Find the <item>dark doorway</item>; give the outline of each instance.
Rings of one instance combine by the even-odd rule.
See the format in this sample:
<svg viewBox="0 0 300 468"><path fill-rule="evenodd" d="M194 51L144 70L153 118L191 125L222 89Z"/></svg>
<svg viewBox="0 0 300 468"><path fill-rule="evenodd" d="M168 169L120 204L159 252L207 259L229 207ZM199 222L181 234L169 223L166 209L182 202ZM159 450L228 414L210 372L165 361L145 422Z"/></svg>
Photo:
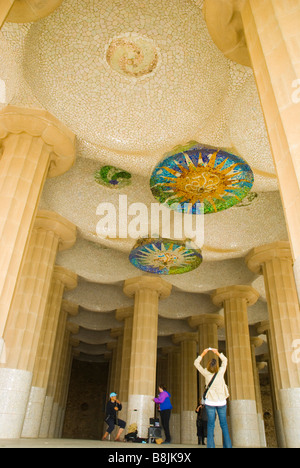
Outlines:
<svg viewBox="0 0 300 468"><path fill-rule="evenodd" d="M86 362L74 359L73 362L68 395L62 437L72 439L83 439L98 440L102 439L107 387L109 367L109 363L96 363Z"/></svg>

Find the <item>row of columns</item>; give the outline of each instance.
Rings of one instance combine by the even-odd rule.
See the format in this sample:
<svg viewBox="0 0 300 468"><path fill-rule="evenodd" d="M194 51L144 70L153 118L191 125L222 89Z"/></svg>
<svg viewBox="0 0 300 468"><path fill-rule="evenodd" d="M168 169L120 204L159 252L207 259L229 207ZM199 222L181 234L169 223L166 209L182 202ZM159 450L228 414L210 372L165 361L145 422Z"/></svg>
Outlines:
<svg viewBox="0 0 300 468"><path fill-rule="evenodd" d="M1 248L0 299L0 438L11 438L48 436L60 430L62 411L66 398L66 387L70 370L71 358L70 333L66 327L67 315L75 313L74 308L62 301L64 290L77 287L77 275L55 264L57 252L72 247L76 240L76 227L58 214L39 209L40 198L46 178L60 175L67 171L75 162L75 135L51 115L44 111L8 106L0 112L0 244Z"/></svg>
<svg viewBox="0 0 300 468"><path fill-rule="evenodd" d="M226 340L226 353L229 361L228 372L228 381L230 392L229 410L233 444L238 447L258 447L266 444L257 366L263 365L255 361L255 347L262 343L262 339L250 337L248 323L248 308L257 301L259 294L254 288L248 285L236 285L217 289L212 295L213 304L224 308L224 318L217 314L203 315L191 317L188 321L191 328L198 328L198 332L173 335L174 348L163 350L169 360L168 389L174 394L173 433L176 434L176 425L181 428L181 434L174 435L180 443L191 443L195 438L195 407L197 403L197 374L193 364L198 348L214 347L218 348L218 328L223 326L224 321ZM279 446L300 447L300 414L299 401L300 383L298 379L299 364L293 360L294 344L300 338L299 307L292 262L292 255L287 242L279 242L253 249L246 258L247 265L253 271L264 275L267 295L269 318L268 334L261 324L257 328L257 334L267 333L271 364L270 368L276 396L276 427ZM147 437L149 418L153 417L154 409L152 399L156 392L158 299L166 297L171 293L171 286L160 278L143 276L125 281L124 290L125 294L136 297L134 308L119 309L116 314L117 320L124 320L124 335L121 329L114 331L114 336L119 336L114 356L115 362L112 369L111 389L117 390L124 405L123 414L128 423L137 422L141 437ZM203 393L203 384L201 380L199 394Z"/></svg>

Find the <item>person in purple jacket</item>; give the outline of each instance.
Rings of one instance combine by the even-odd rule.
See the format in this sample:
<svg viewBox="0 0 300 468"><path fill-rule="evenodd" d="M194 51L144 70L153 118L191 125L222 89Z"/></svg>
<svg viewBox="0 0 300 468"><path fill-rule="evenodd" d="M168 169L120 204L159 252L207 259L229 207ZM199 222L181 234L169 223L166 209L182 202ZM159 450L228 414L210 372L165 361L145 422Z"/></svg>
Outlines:
<svg viewBox="0 0 300 468"><path fill-rule="evenodd" d="M169 427L169 423L171 414L172 406L170 399L171 395L167 391L166 387L162 384L158 386L159 394L158 398L153 398L153 401L157 404L159 404L160 410L161 420L162 426L164 430L166 439L163 443L168 445L171 441L171 439Z"/></svg>

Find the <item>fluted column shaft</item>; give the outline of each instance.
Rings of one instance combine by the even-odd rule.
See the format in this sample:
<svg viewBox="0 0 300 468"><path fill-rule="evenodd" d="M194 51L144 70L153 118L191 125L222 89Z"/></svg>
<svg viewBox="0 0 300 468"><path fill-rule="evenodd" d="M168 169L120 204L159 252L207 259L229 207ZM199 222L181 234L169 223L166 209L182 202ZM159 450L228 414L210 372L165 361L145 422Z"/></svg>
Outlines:
<svg viewBox="0 0 300 468"><path fill-rule="evenodd" d="M263 340L258 337L251 337L250 339L253 374L254 381L255 395L256 403L257 407L258 425L260 433L260 437L261 447L266 447L266 443L265 428L264 424L262 404L261 393L259 374L258 370L258 366L256 360L255 348L260 346L263 344Z"/></svg>
<svg viewBox="0 0 300 468"><path fill-rule="evenodd" d="M70 168L74 161L75 154L74 145L74 135L47 112L23 109L8 106L0 112L0 141L2 152L0 159L0 249L2 253L0 259L0 338L2 338L13 297L23 258L26 252L44 182L47 176L55 176L64 172Z"/></svg>
<svg viewBox="0 0 300 468"><path fill-rule="evenodd" d="M284 0L247 0L242 3L241 13L246 38L267 128L280 188L291 246L298 293L300 298L300 213L299 209L300 199L300 164L299 159L300 145L298 127L294 123L300 121L299 79L300 73L299 57L300 49L299 27L300 21L300 0L294 0L288 1Z"/></svg>
<svg viewBox="0 0 300 468"><path fill-rule="evenodd" d="M6 350L6 368L21 369L32 372L34 365L51 282L54 265L58 249L63 250L72 246L76 240L76 227L55 213L44 211L39 211L30 239L27 254L23 264L5 329L3 334Z"/></svg>
<svg viewBox="0 0 300 468"><path fill-rule="evenodd" d="M182 381L181 374L181 348L177 346L163 348L162 352L167 355L168 363L168 377L167 388L171 395L171 400L173 408L172 411L172 416L170 422L170 432L172 439L172 443L177 444L181 443L181 398L182 390L181 385Z"/></svg>
<svg viewBox="0 0 300 468"><path fill-rule="evenodd" d="M181 352L181 443L193 443L197 444L197 436L195 428L196 424L196 415L195 410L198 398L197 393L197 373L193 364L197 354L197 342L198 338L197 333L184 333L173 335L172 339L175 344L180 344Z"/></svg>
<svg viewBox="0 0 300 468"><path fill-rule="evenodd" d="M258 334L266 334L268 345L269 350L268 361L268 366L272 399L273 408L274 414L274 419L277 441L279 448L286 448L285 435L283 425L280 403L279 390L278 377L279 373L278 368L278 359L274 360L275 352L274 344L272 341L272 337L270 331L270 324L268 320L259 323L256 327Z"/></svg>
<svg viewBox="0 0 300 468"><path fill-rule="evenodd" d="M300 337L300 315L298 297L292 265L292 256L288 242L278 242L253 249L246 258L247 266L256 273L263 273L264 277L269 316L272 351L274 365L275 383L278 387L279 398L287 447L300 447L300 407L298 403L300 399L300 366L298 360L294 358L295 344L299 343Z"/></svg>
<svg viewBox="0 0 300 468"><path fill-rule="evenodd" d="M52 280L52 295L49 296L50 308L49 314L57 317L57 308L59 311L58 322L53 323L55 335L54 346L51 350L52 356L49 355L46 364L43 357L46 348L40 350L41 355L36 363L36 371L43 369L43 380L43 384L47 385L46 393L39 428L39 437L44 438L48 437L52 411L57 382L60 358L63 344L63 339L66 327L67 316L70 311L69 306L65 306L65 302L62 302L62 297L65 289L72 289L76 287L77 283L77 275L61 267L56 266L56 274ZM35 384L40 380L35 373ZM46 365L44 369L43 367L43 361Z"/></svg>
<svg viewBox="0 0 300 468"><path fill-rule="evenodd" d="M122 364L120 374L120 380L119 399L122 403L123 408L120 414L120 418L128 420L127 410L128 412L128 397L129 385L130 363L131 356L132 338L133 316L133 307L129 307L127 308L117 309L116 314L116 319L120 321L124 321L123 339L122 358Z"/></svg>
<svg viewBox="0 0 300 468"><path fill-rule="evenodd" d="M260 295L251 286L232 286L230 287L217 289L212 297L214 304L224 307L227 355L228 361L228 370L230 401L230 415L233 445L237 447L259 447L260 445L258 426L252 363L248 323L247 306L254 304Z"/></svg>
<svg viewBox="0 0 300 468"><path fill-rule="evenodd" d="M111 336L116 339L115 363L115 366L113 378L112 382L113 384L112 388L109 389L109 392L113 392L112 391L116 392L119 396L121 385L121 381L120 377L121 373L121 370L123 366L122 362L123 360L123 328L119 327L121 328L116 328L111 330Z"/></svg>
<svg viewBox="0 0 300 468"><path fill-rule="evenodd" d="M48 297L55 258L60 244L65 248L64 241L69 248L76 241L76 227L53 212L40 211L37 216L16 288L3 335L5 345L6 359L0 370L1 378L3 382L2 390L6 395L5 400L1 397L3 403L0 412L1 416L0 431L4 437L20 436L30 390L34 365ZM13 400L18 397L18 413L15 413ZM12 375L20 377L9 384ZM10 424L10 431L7 431L7 424ZM10 391L5 390L9 385ZM14 413L14 418L10 417Z"/></svg>
<svg viewBox="0 0 300 468"><path fill-rule="evenodd" d="M72 289L77 285L76 275L61 267L55 266L54 268L48 300L37 350L34 366L32 383L21 435L24 438L38 438L39 434L46 393L49 377L58 325L63 293L65 289ZM78 307L63 301L63 307L69 314L74 315L78 313Z"/></svg>
<svg viewBox="0 0 300 468"><path fill-rule="evenodd" d="M59 363L58 367L56 388L54 395L54 401L50 424L49 429L49 437L53 438L57 436L60 426L61 416L63 409L61 405L62 403L62 399L65 381L64 377L68 372L67 367L70 363L68 359L69 355L70 343L70 333L66 328L65 330L62 342L62 347L59 359Z"/></svg>
<svg viewBox="0 0 300 468"><path fill-rule="evenodd" d="M213 348L218 349L218 328L224 328L224 317L218 314L204 314L196 316L190 317L188 321L191 328L198 327L198 344L199 354L205 349L209 348L209 347ZM222 431L218 419L217 419L215 427L214 439L217 446L222 446ZM199 390L199 398L200 400L204 392L205 384L205 380L202 375L198 372ZM216 356L210 350L202 360L202 366L205 367L210 360Z"/></svg>
<svg viewBox="0 0 300 468"><path fill-rule="evenodd" d="M209 348L209 347L213 348L218 349L218 328L224 328L224 319L221 315L215 314L205 314L201 315L195 316L189 318L188 322L191 328L198 328L198 340L199 354L205 349ZM205 367L209 360L215 357L214 353L208 352L205 356L202 361L202 366ZM200 395L203 395L205 384L204 378L201 375L200 382Z"/></svg>
<svg viewBox="0 0 300 468"><path fill-rule="evenodd" d="M139 430L141 437L148 437L149 418L153 417L154 409L154 403L151 401L155 394L156 372L157 346L158 306L159 298L168 297L171 291L171 285L160 278L144 276L124 281L124 293L130 297L134 296L134 309L132 339L132 346L130 366L128 407L129 415L129 424L137 419Z"/></svg>

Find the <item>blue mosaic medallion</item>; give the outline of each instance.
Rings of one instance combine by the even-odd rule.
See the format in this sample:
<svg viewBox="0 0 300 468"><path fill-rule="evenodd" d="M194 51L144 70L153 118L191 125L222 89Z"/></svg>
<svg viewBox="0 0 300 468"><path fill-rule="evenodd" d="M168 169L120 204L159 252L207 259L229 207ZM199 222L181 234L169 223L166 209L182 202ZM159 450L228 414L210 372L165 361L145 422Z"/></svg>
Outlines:
<svg viewBox="0 0 300 468"><path fill-rule="evenodd" d="M204 204L204 214L225 210L241 202L251 189L254 181L253 173L249 165L241 158L223 150L201 145L195 141L184 146L175 148L171 153L166 154L165 158L155 167L150 180L150 187L153 195L161 204L167 204L170 208L180 212L187 212L187 205L189 205L189 214L199 214L199 205Z"/></svg>
<svg viewBox="0 0 300 468"><path fill-rule="evenodd" d="M185 241L176 241L168 239L140 239L131 252L129 258L130 262L136 267L146 272L163 275L182 274L196 269L202 262L202 257L201 250L194 248Z"/></svg>

